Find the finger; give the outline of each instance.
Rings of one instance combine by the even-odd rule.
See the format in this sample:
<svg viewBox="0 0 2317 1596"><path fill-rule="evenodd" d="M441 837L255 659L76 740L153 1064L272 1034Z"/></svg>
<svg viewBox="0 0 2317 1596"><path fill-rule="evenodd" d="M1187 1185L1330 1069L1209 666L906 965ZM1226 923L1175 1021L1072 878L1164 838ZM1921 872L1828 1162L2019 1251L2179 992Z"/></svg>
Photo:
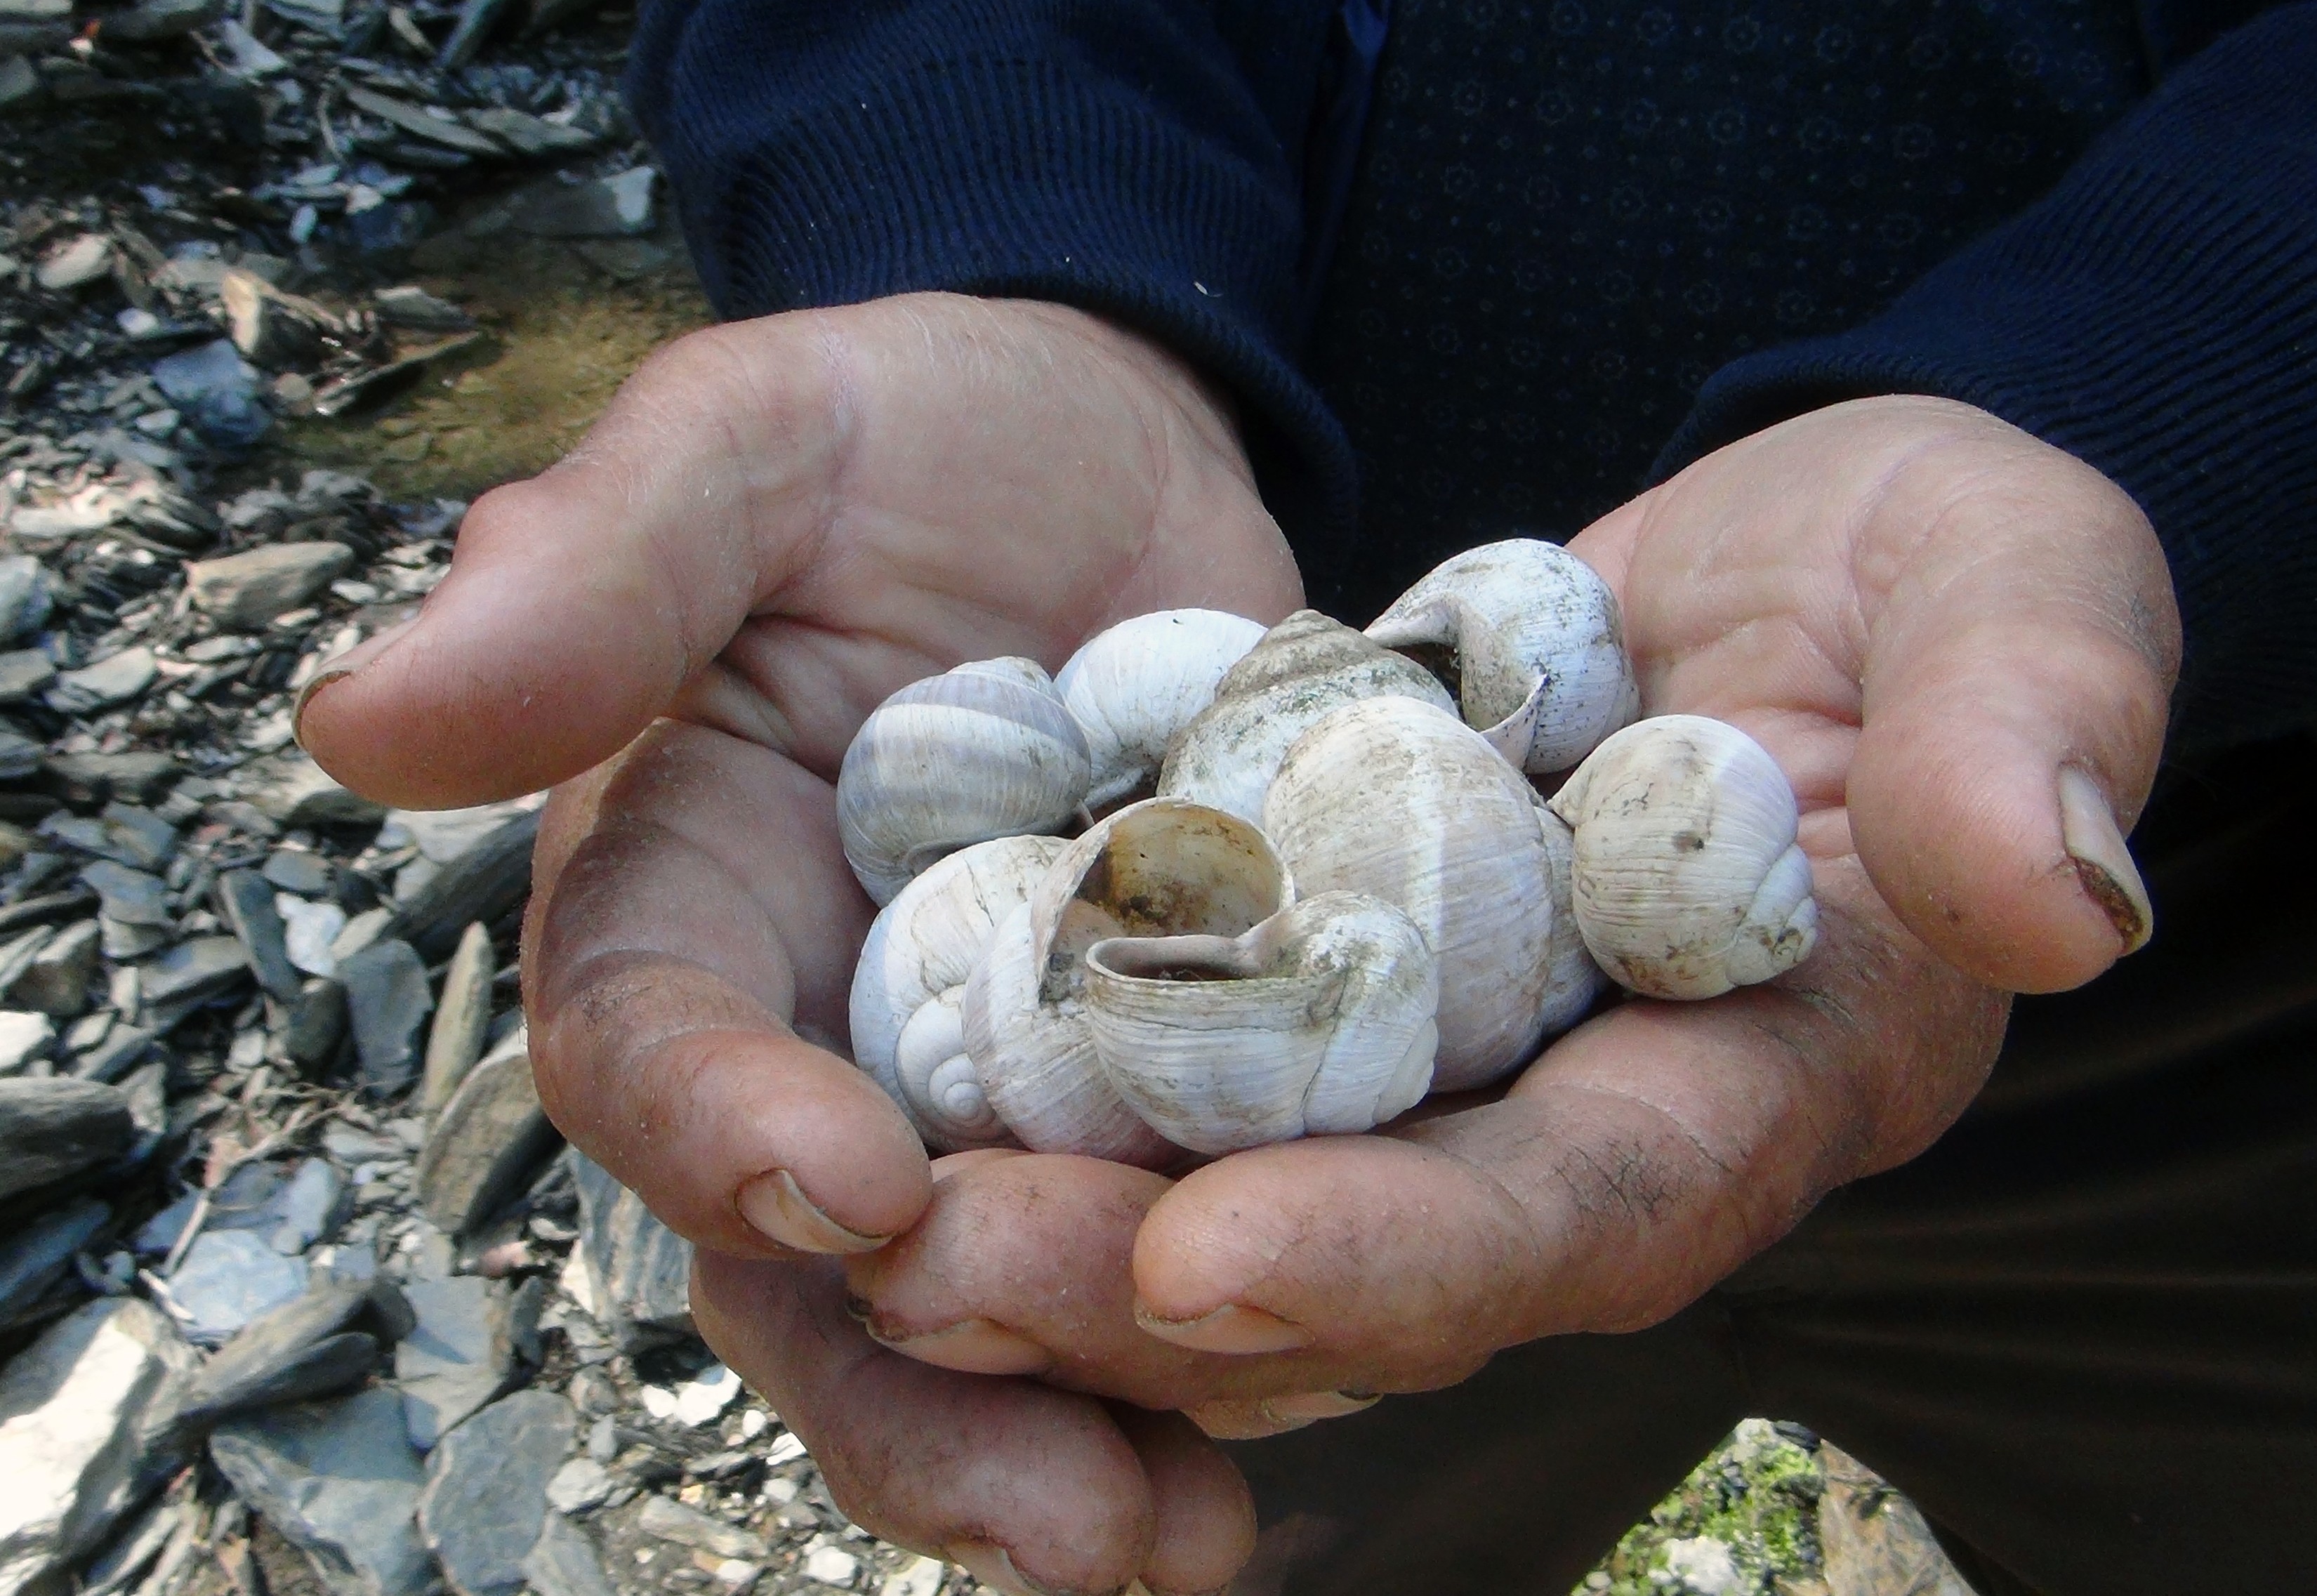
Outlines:
<svg viewBox="0 0 2317 1596"><path fill-rule="evenodd" d="M1173 1406L1211 1394L1218 1360L1156 1341L1135 1325L1130 1262L1137 1229L1171 1184L1163 1177L1124 1165L1078 1156L1015 1153L997 1158L942 1160L932 1201L909 1230L877 1253L849 1260L846 1272L871 1334L888 1348L939 1367L981 1374L1033 1375L1153 1406Z"/></svg>
<svg viewBox="0 0 2317 1596"><path fill-rule="evenodd" d="M2179 650L2178 623L2162 551L2138 507L2097 472L2022 435L1935 450L1900 475L1860 537L1861 561L1898 571L1868 625L1860 734L1847 785L1852 829L1864 865L1906 924L1943 956L1973 977L2017 991L2046 991L2080 984L2146 941L2152 926L2148 898L2124 840L2154 778ZM1971 471L1941 470L1943 453L1973 449Z"/></svg>
<svg viewBox="0 0 2317 1596"><path fill-rule="evenodd" d="M888 1540L950 1558L1004 1591L1116 1592L1152 1566L1203 1572L1230 1553L1236 1521L1201 1529L1185 1521L1230 1497L1212 1460L1194 1459L1171 1438L1129 1437L1098 1402L1024 1381L995 1380L943 1371L878 1349L845 1314L843 1280L832 1267L749 1263L702 1252L695 1259L691 1303L702 1333L727 1363L765 1395L809 1448L836 1501L850 1519ZM1181 1549L1153 1561L1162 1524L1175 1532ZM1156 1483L1177 1496L1161 1509L1145 1458L1158 1464Z"/></svg>
<svg viewBox="0 0 2317 1596"><path fill-rule="evenodd" d="M925 1203L930 1182L923 1148L897 1109L863 1072L799 1032L841 1037L850 962L864 934L870 910L840 861L829 787L768 750L702 729L668 722L656 728L605 771L557 799L543 831L545 865L526 933L526 1001L541 1097L556 1123L680 1233L717 1251L759 1257L783 1247L827 1252L869 1247L907 1225Z"/></svg>
<svg viewBox="0 0 2317 1596"><path fill-rule="evenodd" d="M1156 1515L1154 1544L1140 1576L1150 1596L1182 1596L1222 1591L1254 1552L1257 1527L1252 1496L1235 1464L1184 1417L1114 1403L1108 1410L1136 1453L1150 1486Z"/></svg>
<svg viewBox="0 0 2317 1596"><path fill-rule="evenodd" d="M309 689L297 718L300 742L343 782L384 801L423 807L472 802L538 790L603 761L643 729L722 649L754 605L794 569L825 507L825 489L840 445L832 365L809 319L778 318L696 334L659 352L628 381L582 446L548 473L483 495L463 520L452 571L407 626L380 636L327 668Z"/></svg>
<svg viewBox="0 0 2317 1596"><path fill-rule="evenodd" d="M1283 1395L1325 1387L1352 1393L1419 1389L1463 1378L1495 1350L1548 1333L1634 1329L1668 1317L1786 1230L1827 1188L1919 1152L1978 1089L2001 1035L2003 1003L1966 983L1892 922L1855 862L1820 863L1820 952L1777 986L1748 989L1705 1004L1629 1003L1562 1039L1500 1102L1423 1123L1391 1136L1316 1138L1234 1155L1190 1174L1155 1204L1137 1239L1132 1265L1144 1326L1176 1345L1275 1362L1279 1346L1301 1346L1269 1384Z"/></svg>

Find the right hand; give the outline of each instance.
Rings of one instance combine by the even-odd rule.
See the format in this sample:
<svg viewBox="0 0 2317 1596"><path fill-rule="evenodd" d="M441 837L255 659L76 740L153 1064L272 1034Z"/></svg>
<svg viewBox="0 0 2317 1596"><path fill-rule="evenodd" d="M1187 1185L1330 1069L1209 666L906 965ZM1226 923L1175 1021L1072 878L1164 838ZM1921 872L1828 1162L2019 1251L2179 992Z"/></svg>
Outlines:
<svg viewBox="0 0 2317 1596"><path fill-rule="evenodd" d="M996 1545L1083 1549L1074 1585L1193 1591L1221 1584L1247 1553L1252 1518L1234 1469L1188 1424L1028 1385L929 1368L878 1348L842 1311L843 1278L822 1255L874 1247L916 1220L932 1192L927 1158L905 1120L864 1074L813 1039L843 1037L850 973L872 912L837 848L833 779L853 731L884 695L964 659L1022 653L1054 668L1092 632L1148 610L1200 605L1274 621L1301 603L1300 579L1220 401L1173 357L1094 317L1050 304L924 294L720 327L680 340L639 371L578 450L545 474L481 498L464 521L452 572L410 623L332 662L300 705L299 740L340 781L377 799L412 808L482 803L561 783L541 829L523 974L541 1096L562 1131L703 1250L700 1318L807 1440L838 1499L866 1525L998 1574Z"/></svg>

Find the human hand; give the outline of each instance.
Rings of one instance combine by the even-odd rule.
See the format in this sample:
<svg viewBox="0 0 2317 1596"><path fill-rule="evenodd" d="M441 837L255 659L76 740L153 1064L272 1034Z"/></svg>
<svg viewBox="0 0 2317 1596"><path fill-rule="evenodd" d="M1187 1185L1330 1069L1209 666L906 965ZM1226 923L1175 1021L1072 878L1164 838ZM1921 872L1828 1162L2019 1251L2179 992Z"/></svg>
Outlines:
<svg viewBox="0 0 2317 1596"><path fill-rule="evenodd" d="M842 1036L853 962L872 913L837 849L832 780L853 731L891 690L967 659L1024 653L1056 667L1086 635L1127 615L1195 604L1273 621L1301 603L1300 580L1220 403L1180 363L1134 336L1067 308L926 294L713 328L665 349L631 380L582 446L547 474L479 498L464 521L452 569L412 623L332 664L300 704L300 741L341 781L377 798L416 807L483 802L562 782L542 820L523 963L532 1058L542 1098L559 1125L685 1236L725 1255L780 1260L751 1335L778 1323L799 1338L795 1373L744 1362L814 1446L839 1497L877 1524L877 1459L923 1458L926 1438L974 1434L980 1474L947 1482L962 1515L1054 1531L1093 1511L1106 1547L1181 1519L1248 1524L1243 1490L1213 1449L1178 1419L1107 1415L1088 1399L1024 1391L1008 1398L1012 1440L974 1416L989 1406L980 1386L876 1349L840 1312L802 1255L869 1246L915 1220L930 1190L925 1151L888 1098L817 1038ZM1048 1463L1087 1483L1088 1496L1051 1493L1035 1520L1036 1476ZM824 1332L874 1358L837 1376ZM1178 1567L1155 1553L1149 1570L1165 1585Z"/></svg>
<svg viewBox="0 0 2317 1596"><path fill-rule="evenodd" d="M1091 1160L985 1152L941 1161L932 1206L907 1235L845 1268L875 1337L927 1365L1017 1374L1151 1407L1187 1409L1215 1433L1253 1435L1463 1377L1499 1349L1550 1333L1638 1328L1671 1314L1787 1230L1828 1189L1913 1157L1962 1113L1995 1057L2010 991L2055 991L2094 976L2145 936L2146 903L2121 839L2152 780L2179 643L2167 569L2145 518L2113 485L2072 459L1967 406L1901 397L1835 406L1740 442L1604 519L1572 543L1618 588L1649 713L1703 712L1744 725L1780 759L1801 795L1822 920L1819 952L1783 981L1698 1005L1629 1002L1560 1041L1501 1098L1370 1136L1314 1139L1230 1156L1178 1181ZM1137 1568L1149 1524L1095 1482L1023 1481L1033 1497L1075 1489L1096 1506L1079 1524L969 1508L938 1460L897 1460L875 1479L882 1530L907 1542L944 1545L970 1518L976 1539L1007 1548L1015 1579L1053 1589L1113 1589ZM751 1375L795 1364L795 1331L764 1329L768 1274L720 1262L699 1271L695 1303L734 1365ZM984 1382L973 1421L1006 1435L1069 1397L1025 1382ZM812 1415L840 1433L857 1422L828 1383Z"/></svg>

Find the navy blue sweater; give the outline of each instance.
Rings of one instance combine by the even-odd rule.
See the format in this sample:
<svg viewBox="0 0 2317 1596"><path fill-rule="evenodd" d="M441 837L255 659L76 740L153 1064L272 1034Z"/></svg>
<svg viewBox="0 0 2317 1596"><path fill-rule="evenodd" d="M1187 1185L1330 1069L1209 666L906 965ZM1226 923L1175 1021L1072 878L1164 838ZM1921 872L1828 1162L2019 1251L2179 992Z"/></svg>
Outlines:
<svg viewBox="0 0 2317 1596"><path fill-rule="evenodd" d="M1650 480L1763 425L1845 397L1912 390L1969 400L2079 454L2134 495L2165 542L2188 631L2176 755L2317 726L2317 6L2113 0L645 0L630 85L640 118L663 155L697 260L720 312L736 317L930 288L1055 299L1104 312L1167 342L1237 391L1267 497L1294 541L1316 602L1357 618L1453 548L1519 530L1564 537Z"/></svg>

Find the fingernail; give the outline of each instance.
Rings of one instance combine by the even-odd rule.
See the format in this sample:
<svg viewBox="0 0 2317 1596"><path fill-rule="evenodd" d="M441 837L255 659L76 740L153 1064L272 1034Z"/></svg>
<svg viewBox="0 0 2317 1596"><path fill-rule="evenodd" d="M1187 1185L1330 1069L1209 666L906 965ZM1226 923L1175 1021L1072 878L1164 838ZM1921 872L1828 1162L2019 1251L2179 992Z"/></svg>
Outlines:
<svg viewBox="0 0 2317 1596"><path fill-rule="evenodd" d="M1246 1355L1294 1350L1310 1344L1313 1339L1309 1330L1266 1311L1232 1303L1191 1320L1173 1321L1159 1318L1138 1303L1134 1314L1139 1325L1153 1335L1186 1349L1221 1354Z"/></svg>
<svg viewBox="0 0 2317 1596"><path fill-rule="evenodd" d="M945 1554L948 1561L962 1568L982 1583L1015 1596L1051 1596L1049 1592L1022 1576L1005 1548L991 1543L964 1542L949 1548Z"/></svg>
<svg viewBox="0 0 2317 1596"><path fill-rule="evenodd" d="M2057 781L2064 845L2085 892L2114 924L2127 955L2145 945L2152 931L2152 910L2147 892L2103 792L2087 773L2072 766L2060 770Z"/></svg>
<svg viewBox="0 0 2317 1596"><path fill-rule="evenodd" d="M1265 1413L1279 1422L1301 1425L1346 1416L1374 1406L1381 1395L1337 1391L1325 1391L1265 1399L1259 1405Z"/></svg>
<svg viewBox="0 0 2317 1596"><path fill-rule="evenodd" d="M325 688L358 672L411 631L417 622L415 616L381 632L324 663L317 675L300 691L293 709L292 735L302 750L302 718L310 701Z"/></svg>
<svg viewBox="0 0 2317 1596"><path fill-rule="evenodd" d="M1026 1337L987 1319L975 1317L923 1334L898 1338L881 1333L873 1320L867 1322L871 1336L881 1345L922 1362L959 1372L986 1375L1029 1375L1050 1368L1054 1359L1047 1350Z"/></svg>
<svg viewBox="0 0 2317 1596"><path fill-rule="evenodd" d="M798 1251L828 1254L848 1254L871 1251L890 1240L890 1236L865 1235L839 1225L807 1198L792 1175L786 1170L774 1170L756 1178L741 1188L737 1199L740 1215L753 1227L778 1243Z"/></svg>

